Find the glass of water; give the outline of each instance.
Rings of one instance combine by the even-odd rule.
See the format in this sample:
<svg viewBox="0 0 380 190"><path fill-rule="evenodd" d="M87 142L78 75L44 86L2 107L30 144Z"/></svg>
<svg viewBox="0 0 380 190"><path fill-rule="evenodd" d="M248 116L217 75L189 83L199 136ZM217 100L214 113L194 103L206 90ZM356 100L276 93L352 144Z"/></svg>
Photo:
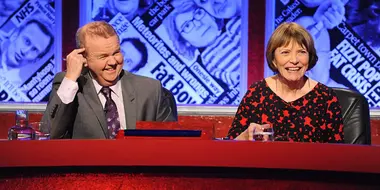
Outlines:
<svg viewBox="0 0 380 190"><path fill-rule="evenodd" d="M33 128L35 131L35 140L49 140L50 138L50 126L48 122L31 122L33 123L29 123L29 126Z"/></svg>
<svg viewBox="0 0 380 190"><path fill-rule="evenodd" d="M253 141L262 141L260 142L274 141L274 131L272 125L268 124L265 124L261 125L256 125L253 132Z"/></svg>

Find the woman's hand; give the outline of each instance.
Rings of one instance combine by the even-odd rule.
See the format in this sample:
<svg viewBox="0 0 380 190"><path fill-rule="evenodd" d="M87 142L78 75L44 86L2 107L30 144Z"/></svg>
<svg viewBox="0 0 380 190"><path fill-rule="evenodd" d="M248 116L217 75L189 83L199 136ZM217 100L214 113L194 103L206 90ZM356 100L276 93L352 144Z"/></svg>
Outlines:
<svg viewBox="0 0 380 190"><path fill-rule="evenodd" d="M251 123L247 129L234 139L237 140L248 140L253 141L254 139L254 134L257 130L264 130L262 129L266 128L270 127L270 124L262 124L262 125L255 123ZM264 136L264 140L265 142L265 138ZM264 131L260 131L262 132ZM267 138L269 138L268 136Z"/></svg>

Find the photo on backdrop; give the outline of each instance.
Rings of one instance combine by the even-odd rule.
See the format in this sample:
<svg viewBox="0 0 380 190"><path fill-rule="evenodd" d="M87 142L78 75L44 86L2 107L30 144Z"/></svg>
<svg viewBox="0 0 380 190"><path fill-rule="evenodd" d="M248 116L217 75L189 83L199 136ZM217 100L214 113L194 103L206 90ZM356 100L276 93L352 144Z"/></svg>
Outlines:
<svg viewBox="0 0 380 190"><path fill-rule="evenodd" d="M319 59L315 67L307 73L308 76L330 87L336 87L347 88L361 92L367 99L371 108L380 107L380 44L380 2L373 0L364 1L356 0L275 0L266 5L274 5L273 9L272 21L266 23L267 27L273 29L266 32L266 36L269 36L273 30L283 22L293 21L298 23L307 29L313 36ZM265 76L271 75L269 68L265 68Z"/></svg>
<svg viewBox="0 0 380 190"><path fill-rule="evenodd" d="M51 90L51 83L57 70L57 66L54 61L55 41L55 10L54 8L55 2L50 0L0 0L0 9L5 11L0 13L0 58L1 62L0 67L0 102L39 102L43 100L47 100L48 95Z"/></svg>
<svg viewBox="0 0 380 190"><path fill-rule="evenodd" d="M128 1L110 0L93 0L88 8L91 12L91 18L85 19L87 23L94 20L104 20L113 25L120 37L122 51L124 55L125 69L131 72L160 80L165 88L169 89L175 97L178 104L204 104L239 105L241 98L241 93L245 94L246 86L241 85L243 79L245 79L246 71L242 72L242 65L247 63L241 52L242 43L247 43L246 37L247 32L243 30L242 23L243 1L239 0L212 1L188 0L132 0Z"/></svg>

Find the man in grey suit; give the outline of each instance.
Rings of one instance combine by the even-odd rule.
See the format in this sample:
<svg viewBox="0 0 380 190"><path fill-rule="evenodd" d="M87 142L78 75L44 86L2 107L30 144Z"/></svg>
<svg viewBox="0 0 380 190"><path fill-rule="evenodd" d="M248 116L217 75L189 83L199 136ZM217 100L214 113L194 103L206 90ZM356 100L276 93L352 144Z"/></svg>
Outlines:
<svg viewBox="0 0 380 190"><path fill-rule="evenodd" d="M123 56L121 52L119 38L112 26L105 22L101 21L97 21L86 24L77 31L76 38L78 49L73 50L66 58L67 66L67 71L56 75L53 82L53 89L51 93L47 107L42 120L50 124L51 128L50 132L51 138L100 139L114 139L119 129L136 129L136 121L176 121L174 114L163 94L161 83L159 81L146 77L135 75L127 71L123 70Z"/></svg>

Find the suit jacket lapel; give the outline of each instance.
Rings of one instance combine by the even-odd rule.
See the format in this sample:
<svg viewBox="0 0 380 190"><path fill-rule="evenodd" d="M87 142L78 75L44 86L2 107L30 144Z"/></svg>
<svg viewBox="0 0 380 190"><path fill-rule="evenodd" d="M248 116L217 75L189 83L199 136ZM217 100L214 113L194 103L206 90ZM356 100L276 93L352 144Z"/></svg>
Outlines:
<svg viewBox="0 0 380 190"><path fill-rule="evenodd" d="M131 73L130 73L126 71L122 71L124 72L120 75L121 79L120 78L121 82L123 99L125 113L127 129L135 129L136 127L136 106L135 91L134 87L130 81Z"/></svg>
<svg viewBox="0 0 380 190"><path fill-rule="evenodd" d="M105 136L106 137L108 137L108 133L105 115L103 110L103 106L102 106L96 91L95 87L89 74L88 72L84 77L83 94L85 98L85 99L97 118L99 122Z"/></svg>

